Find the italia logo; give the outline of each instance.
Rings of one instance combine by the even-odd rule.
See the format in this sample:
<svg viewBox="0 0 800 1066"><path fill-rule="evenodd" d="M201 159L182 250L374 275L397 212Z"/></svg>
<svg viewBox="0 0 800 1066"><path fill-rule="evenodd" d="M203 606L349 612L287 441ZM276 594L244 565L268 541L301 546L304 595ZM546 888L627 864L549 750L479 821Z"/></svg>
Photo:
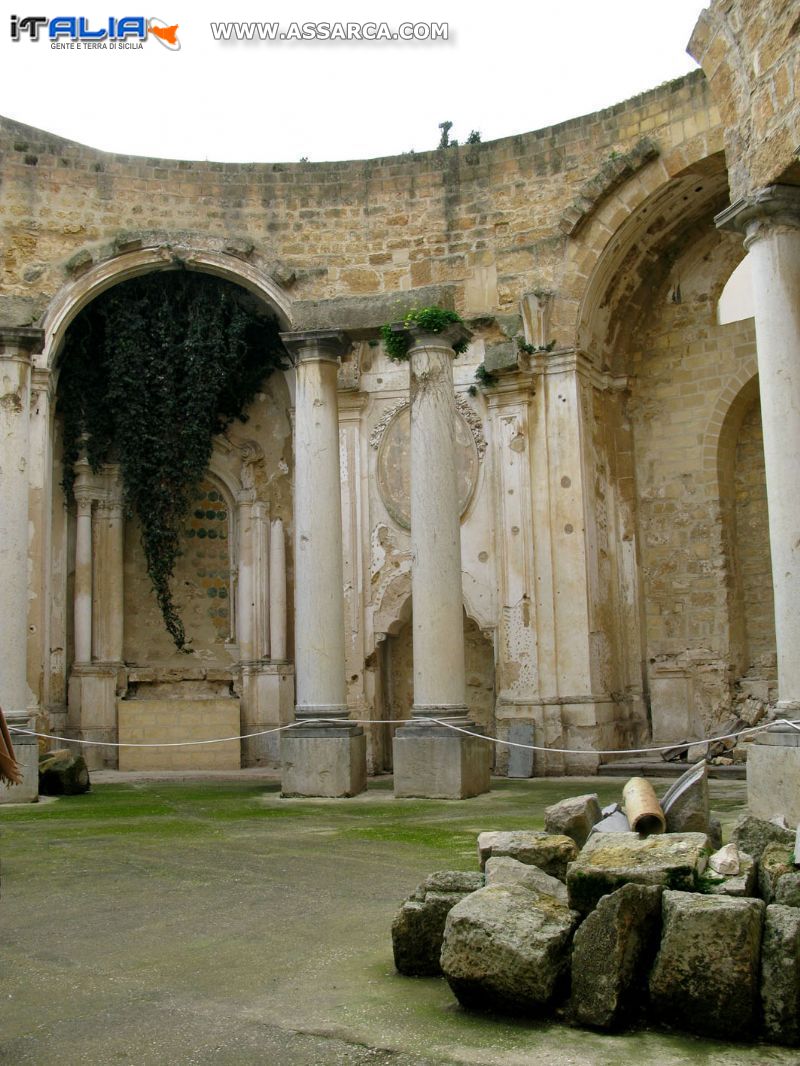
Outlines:
<svg viewBox="0 0 800 1066"><path fill-rule="evenodd" d="M124 42L129 45L134 42L142 43L149 37L171 51L178 51L181 47L177 34L179 24L171 24L160 18L139 16L111 17L98 22L83 16L61 16L55 17L10 15L10 40L17 42L24 39L35 42L45 38L54 46L60 42L71 44L103 46L118 46Z"/></svg>

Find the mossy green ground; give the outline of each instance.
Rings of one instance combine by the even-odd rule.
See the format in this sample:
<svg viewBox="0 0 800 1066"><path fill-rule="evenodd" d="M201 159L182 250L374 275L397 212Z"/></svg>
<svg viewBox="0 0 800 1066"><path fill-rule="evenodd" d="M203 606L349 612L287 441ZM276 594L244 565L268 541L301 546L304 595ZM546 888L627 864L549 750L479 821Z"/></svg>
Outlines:
<svg viewBox="0 0 800 1066"><path fill-rule="evenodd" d="M470 1015L458 1008L444 980L400 978L393 970L389 928L399 904L425 875L440 868L477 869L475 837L483 829L542 828L544 806L566 796L597 790L603 803L619 797L622 782L614 779L495 781L490 795L461 802L394 800L389 780L372 781L367 794L348 801L281 800L276 782L208 780L187 782L130 782L97 783L89 795L0 810L2 877L3 966L0 972L0 1063L48 1065L127 1063L143 1066L190 1063L347 1064L567 1064L692 1063L724 1064L797 1063L796 1053L774 1048L730 1046L651 1032L609 1037L554 1025ZM713 806L730 824L744 800L743 783L712 784Z"/></svg>

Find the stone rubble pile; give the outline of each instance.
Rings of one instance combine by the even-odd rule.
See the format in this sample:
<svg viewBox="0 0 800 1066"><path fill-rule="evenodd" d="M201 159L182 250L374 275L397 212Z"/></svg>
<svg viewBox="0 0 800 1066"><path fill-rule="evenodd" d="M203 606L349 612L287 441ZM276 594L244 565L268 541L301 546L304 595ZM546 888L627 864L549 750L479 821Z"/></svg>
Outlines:
<svg viewBox="0 0 800 1066"><path fill-rule="evenodd" d="M596 794L571 798L546 809L545 831L485 832L477 837L481 873L439 872L427 878L401 908L391 928L397 969L406 976L443 974L460 1003L467 1008L535 1017L550 1016L601 1030L617 1030L629 1024L654 1024L723 1039L761 1039L793 1046L800 1046L800 869L793 830L747 815L741 816L725 848L710 822L705 763L690 769L660 800L668 831L647 836L630 831L626 814L615 805L601 811Z"/></svg>

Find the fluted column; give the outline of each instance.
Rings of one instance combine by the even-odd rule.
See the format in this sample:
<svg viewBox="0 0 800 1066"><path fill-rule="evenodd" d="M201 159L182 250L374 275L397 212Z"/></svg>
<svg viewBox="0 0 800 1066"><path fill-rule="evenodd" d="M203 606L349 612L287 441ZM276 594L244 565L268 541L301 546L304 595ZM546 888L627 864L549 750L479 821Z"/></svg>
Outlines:
<svg viewBox="0 0 800 1066"><path fill-rule="evenodd" d="M92 540L92 517L94 498L93 491L81 483L83 479L83 470L78 476L74 489L77 510L76 521L74 588L73 604L74 608L74 660L76 664L90 663L92 658L93 579ZM84 460L79 465L89 466Z"/></svg>
<svg viewBox="0 0 800 1066"><path fill-rule="evenodd" d="M285 660L287 656L286 623L286 556L284 527L281 519L274 519L271 524L269 544L269 561L270 579L269 602L270 646L271 659L278 661Z"/></svg>
<svg viewBox="0 0 800 1066"><path fill-rule="evenodd" d="M43 334L38 329L0 327L0 584L2 588L2 608L0 612L0 704L11 725L28 728L29 690L27 680L29 473L31 356L42 350ZM0 786L0 802L34 800L38 793L37 751L35 739L16 738L16 756L23 770L23 784L8 788Z"/></svg>
<svg viewBox="0 0 800 1066"><path fill-rule="evenodd" d="M238 585L236 623L236 630L240 659L243 663L252 661L256 656L254 646L254 605L255 589L253 527L252 511L255 500L255 491L251 489L243 489L237 495L238 521Z"/></svg>
<svg viewBox="0 0 800 1066"><path fill-rule="evenodd" d="M764 188L732 205L716 219L718 226L742 231L751 263L764 447L775 612L778 676L779 708L784 715L800 716L800 446L800 187L776 185Z"/></svg>
<svg viewBox="0 0 800 1066"><path fill-rule="evenodd" d="M124 524L122 490L117 467L108 467L106 475L108 484L101 497L97 499L94 512L94 528L92 550L94 561L93 583L90 593L94 606L91 639L94 659L100 662L119 664L123 656L124 600Z"/></svg>
<svg viewBox="0 0 800 1066"><path fill-rule="evenodd" d="M349 725L346 699L342 535L337 377L339 358L349 350L351 344L343 332L312 331L281 335L296 367L294 523L295 547L295 630L296 720L301 721L320 718L339 720L341 724L292 731L283 738L283 792L287 795L345 796L362 790L366 783L365 740L362 728Z"/></svg>
<svg viewBox="0 0 800 1066"><path fill-rule="evenodd" d="M489 744L429 721L433 718L448 719L461 726L475 729L467 720L460 527L455 448L455 412L452 363L455 354L453 346L471 336L464 327L455 325L440 333L428 333L415 328L410 329L411 463L411 516L414 694L411 724L398 729L393 743L395 795L463 799L489 790Z"/></svg>

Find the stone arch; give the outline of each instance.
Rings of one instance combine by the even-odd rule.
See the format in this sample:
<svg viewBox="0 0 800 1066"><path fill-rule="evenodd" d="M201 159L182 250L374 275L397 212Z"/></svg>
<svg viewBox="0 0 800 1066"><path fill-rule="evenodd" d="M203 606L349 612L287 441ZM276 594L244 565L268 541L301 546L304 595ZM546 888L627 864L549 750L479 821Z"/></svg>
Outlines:
<svg viewBox="0 0 800 1066"><path fill-rule="evenodd" d="M102 293L120 283L153 271L176 269L180 266L197 272L210 274L232 282L257 296L272 310L284 330L291 327L291 304L285 291L262 269L232 255L194 244L160 244L116 254L91 267L77 278L66 283L53 298L41 323L45 336L43 351L37 358L37 365L51 370L67 329L77 314Z"/></svg>
<svg viewBox="0 0 800 1066"><path fill-rule="evenodd" d="M742 688L742 679L747 677L761 697L766 699L769 686L774 679L774 611L767 517L767 506L757 369L753 358L720 398L713 419L722 419L710 425L703 457L710 475L713 449L713 471L718 487L726 562L731 654L735 685Z"/></svg>
<svg viewBox="0 0 800 1066"><path fill-rule="evenodd" d="M625 344L652 289L652 271L667 270L678 246L685 242L687 230L695 236L697 220L710 219L727 202L727 174L718 131L712 130L682 145L667 156L649 162L621 186L607 196L567 248L565 276L560 290L572 309L572 320L564 324L576 347L611 365L614 354ZM647 285L642 284L644 272L648 275Z"/></svg>

